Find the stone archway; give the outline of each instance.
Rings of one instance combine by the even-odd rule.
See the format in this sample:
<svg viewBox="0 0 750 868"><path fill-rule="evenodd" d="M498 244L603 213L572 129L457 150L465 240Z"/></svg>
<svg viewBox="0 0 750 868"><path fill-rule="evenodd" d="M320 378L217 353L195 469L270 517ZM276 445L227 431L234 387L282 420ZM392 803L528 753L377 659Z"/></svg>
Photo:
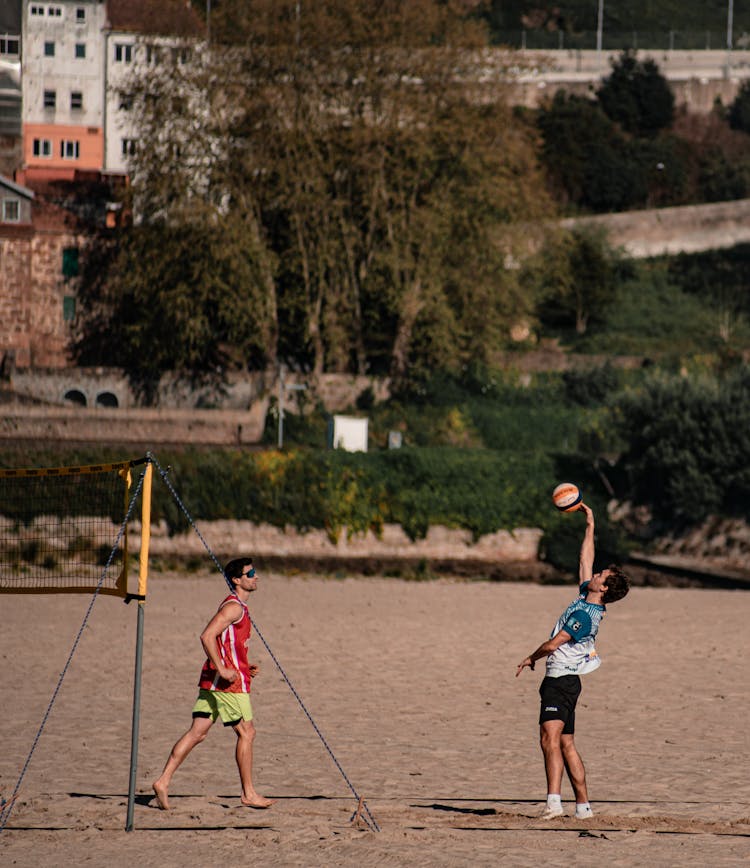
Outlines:
<svg viewBox="0 0 750 868"><path fill-rule="evenodd" d="M85 394L79 389L73 388L65 392L64 397L64 401L78 406L86 407L88 402Z"/></svg>
<svg viewBox="0 0 750 868"><path fill-rule="evenodd" d="M97 395L95 403L97 407L111 408L115 408L119 407L119 401L116 395L110 391L104 391Z"/></svg>

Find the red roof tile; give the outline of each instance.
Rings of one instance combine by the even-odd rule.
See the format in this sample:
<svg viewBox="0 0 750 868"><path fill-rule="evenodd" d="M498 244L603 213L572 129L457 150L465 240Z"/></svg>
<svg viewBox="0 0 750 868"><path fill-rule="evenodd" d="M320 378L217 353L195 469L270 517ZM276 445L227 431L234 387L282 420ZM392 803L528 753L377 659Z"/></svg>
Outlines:
<svg viewBox="0 0 750 868"><path fill-rule="evenodd" d="M205 22L187 0L107 0L107 17L112 30L157 35L169 35L181 37L202 37L205 33Z"/></svg>

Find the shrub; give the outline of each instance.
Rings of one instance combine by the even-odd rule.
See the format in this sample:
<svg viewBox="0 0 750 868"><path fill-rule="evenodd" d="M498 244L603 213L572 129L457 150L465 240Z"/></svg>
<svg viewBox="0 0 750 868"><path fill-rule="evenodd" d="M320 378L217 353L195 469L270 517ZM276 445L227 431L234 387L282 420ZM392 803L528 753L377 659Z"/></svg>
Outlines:
<svg viewBox="0 0 750 868"><path fill-rule="evenodd" d="M750 81L745 80L741 85L737 94L729 109L728 116L729 123L731 128L737 130L750 134Z"/></svg>
<svg viewBox="0 0 750 868"><path fill-rule="evenodd" d="M590 407L605 403L609 397L620 388L622 379L619 371L608 362L599 367L588 369L576 369L564 372L562 376L565 389L566 397L572 402L581 406Z"/></svg>
<svg viewBox="0 0 750 868"><path fill-rule="evenodd" d="M689 523L697 522L714 513L750 514L750 471L750 369L743 367L721 380L713 378L655 377L641 391L622 394L615 407L614 422L627 445L619 463L629 477L632 495L639 502L650 504L662 517L674 521Z"/></svg>
<svg viewBox="0 0 750 868"><path fill-rule="evenodd" d="M671 126L674 118L674 96L665 77L661 74L656 63L650 58L640 62L633 51L624 51L618 59L612 61L612 72L604 81L597 93L600 105L608 117L617 123L626 131L636 136L653 137L660 131Z"/></svg>

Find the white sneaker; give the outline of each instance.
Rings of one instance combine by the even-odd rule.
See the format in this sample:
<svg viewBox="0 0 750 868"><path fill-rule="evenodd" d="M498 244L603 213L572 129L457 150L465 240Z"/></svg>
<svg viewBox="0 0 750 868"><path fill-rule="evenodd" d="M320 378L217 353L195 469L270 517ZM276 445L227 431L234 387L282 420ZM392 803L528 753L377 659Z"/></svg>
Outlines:
<svg viewBox="0 0 750 868"><path fill-rule="evenodd" d="M581 810L576 809L575 818L579 820L593 818L594 814L591 808L589 807Z"/></svg>
<svg viewBox="0 0 750 868"><path fill-rule="evenodd" d="M541 817L542 820L549 820L554 819L558 817L564 816L564 811L562 806L547 806Z"/></svg>

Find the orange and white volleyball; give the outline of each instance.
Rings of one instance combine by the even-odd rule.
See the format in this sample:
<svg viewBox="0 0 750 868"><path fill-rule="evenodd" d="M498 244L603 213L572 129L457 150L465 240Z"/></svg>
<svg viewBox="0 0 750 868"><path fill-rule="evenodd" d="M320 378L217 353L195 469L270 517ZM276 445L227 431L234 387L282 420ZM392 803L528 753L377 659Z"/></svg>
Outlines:
<svg viewBox="0 0 750 868"><path fill-rule="evenodd" d="M582 499L579 488L574 483L560 483L554 490L552 494L552 499L555 506L560 512L571 512L579 509Z"/></svg>

